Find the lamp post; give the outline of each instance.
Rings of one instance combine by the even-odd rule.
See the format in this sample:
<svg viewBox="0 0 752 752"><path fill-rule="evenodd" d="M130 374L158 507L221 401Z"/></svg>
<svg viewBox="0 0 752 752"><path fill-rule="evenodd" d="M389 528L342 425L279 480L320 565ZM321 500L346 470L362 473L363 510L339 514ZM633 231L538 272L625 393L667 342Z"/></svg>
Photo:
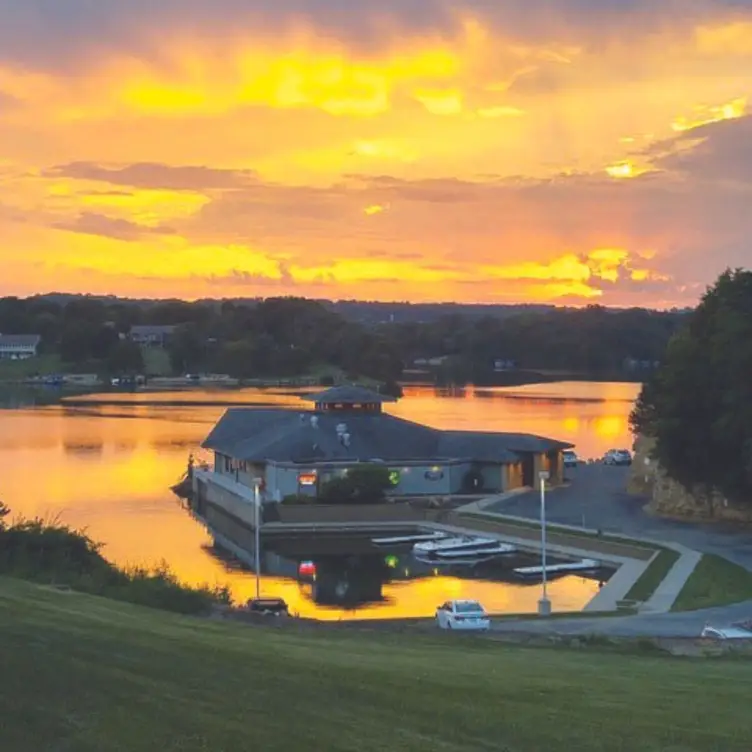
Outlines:
<svg viewBox="0 0 752 752"><path fill-rule="evenodd" d="M549 472L545 471L539 472L540 496L540 515L541 537L542 590L542 594L538 604L538 612L540 616L548 616L551 612L551 604L547 594L547 585L546 516L545 508L546 494L546 483L550 477Z"/></svg>
<svg viewBox="0 0 752 752"><path fill-rule="evenodd" d="M261 479L255 477L254 482L254 530L255 538L254 547L255 565L254 565L256 580L256 599L260 599L260 536L261 514L261 498L260 491Z"/></svg>

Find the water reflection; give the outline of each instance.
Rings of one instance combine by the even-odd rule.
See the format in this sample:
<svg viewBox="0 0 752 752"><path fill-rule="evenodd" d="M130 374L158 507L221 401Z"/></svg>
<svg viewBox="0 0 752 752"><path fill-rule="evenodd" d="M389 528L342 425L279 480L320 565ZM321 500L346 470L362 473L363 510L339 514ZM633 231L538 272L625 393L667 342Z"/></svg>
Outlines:
<svg viewBox="0 0 752 752"><path fill-rule="evenodd" d="M482 565L437 565L419 561L413 558L408 547L374 554L375 548L368 539L330 538L273 540L263 545L261 587L261 597L283 597L292 611L302 616L331 620L351 618L357 612L357 618L407 618L430 617L441 602L453 598L475 598L493 613L535 611L541 590L538 582L517 580L512 572L513 567L539 563L539 558L527 555L500 558ZM578 610L598 592L599 580L582 576L564 575L549 579L548 591L556 610ZM255 575L221 548L207 546L207 552L237 576L245 572L245 582L241 591L244 599L255 596ZM306 556L305 551L324 551L329 549L351 552L332 554L313 553Z"/></svg>
<svg viewBox="0 0 752 752"><path fill-rule="evenodd" d="M58 517L75 526L86 527L93 537L105 543L104 554L119 564L152 564L165 559L180 577L190 582L228 583L238 599L252 598L255 587L253 575L232 569L207 551L213 543L204 529L181 508L168 489L183 474L188 453L198 452L201 441L229 404L240 402L298 406L302 403L293 392L244 390L237 392L194 392L103 395L117 398L117 404L97 404L96 394L83 407L60 405L0 412L0 496L15 512L27 516ZM578 384L574 386L550 384L520 388L493 390L494 398L477 397L475 390L439 390L410 387L405 399L388 407L396 415L442 427L531 432L573 442L583 457L598 456L612 446L629 446L628 415L637 385ZM410 578L402 579L393 573L382 586L382 600L356 609L388 616L429 615L440 601L453 597L477 598L492 610L534 611L539 589L519 584L502 585L490 580L415 572L409 564ZM264 576L264 592L282 597L301 615L340 618L350 613L337 606L321 606L301 589L296 573ZM580 608L598 588L596 583L576 576L551 583L551 596L556 608ZM570 391L576 397L590 395L598 400L565 400ZM505 398L507 394L525 393L526 399ZM201 404L220 397L222 404Z"/></svg>

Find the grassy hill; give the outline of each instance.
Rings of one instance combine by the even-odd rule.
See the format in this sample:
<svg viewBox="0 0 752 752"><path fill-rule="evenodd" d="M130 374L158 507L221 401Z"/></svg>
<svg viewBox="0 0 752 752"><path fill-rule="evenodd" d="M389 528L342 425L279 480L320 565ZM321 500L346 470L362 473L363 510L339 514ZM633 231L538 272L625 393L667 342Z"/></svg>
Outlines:
<svg viewBox="0 0 752 752"><path fill-rule="evenodd" d="M209 751L216 752L319 750L327 752L478 751L599 750L748 750L752 731L747 695L752 669L748 661L692 660L568 650L509 647L481 639L292 627L254 627L182 617L86 595L60 591L0 577L0 748L5 752L64 750L79 752Z"/></svg>

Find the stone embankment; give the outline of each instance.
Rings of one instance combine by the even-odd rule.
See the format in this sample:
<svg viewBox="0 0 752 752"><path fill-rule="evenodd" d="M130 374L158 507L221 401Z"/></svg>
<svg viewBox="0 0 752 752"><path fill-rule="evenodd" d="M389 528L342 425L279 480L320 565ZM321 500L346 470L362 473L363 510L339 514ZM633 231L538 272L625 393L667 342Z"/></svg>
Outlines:
<svg viewBox="0 0 752 752"><path fill-rule="evenodd" d="M663 469L650 455L653 444L652 440L644 437L637 437L634 448L634 459L628 482L628 492L647 497L649 501L646 508L649 512L657 516L675 519L694 521L719 521L752 522L752 510L748 507L741 508L733 505L718 492L709 493L701 489L688 489L683 485L669 477Z"/></svg>

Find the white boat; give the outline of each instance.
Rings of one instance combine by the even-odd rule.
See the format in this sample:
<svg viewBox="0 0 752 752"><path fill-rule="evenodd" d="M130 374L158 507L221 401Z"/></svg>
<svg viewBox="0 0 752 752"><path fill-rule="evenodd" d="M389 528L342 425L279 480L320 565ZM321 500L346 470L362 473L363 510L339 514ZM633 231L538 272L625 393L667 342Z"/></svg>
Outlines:
<svg viewBox="0 0 752 752"><path fill-rule="evenodd" d="M476 557L481 558L494 557L515 552L516 548L510 544L499 544L495 546L484 547L476 550L455 549L443 551L436 551L433 556L438 560L458 560L464 558L472 559Z"/></svg>
<svg viewBox="0 0 752 752"><path fill-rule="evenodd" d="M446 533L440 532L417 534L413 535L378 538L373 538L372 541L375 545L396 545L408 543L435 541L449 537Z"/></svg>
<svg viewBox="0 0 752 752"><path fill-rule="evenodd" d="M600 563L592 559L584 559L579 561L568 562L552 565L547 565L545 570L547 574L551 574L594 570L600 568ZM513 569L514 573L520 576L541 576L543 573L543 566L528 566Z"/></svg>
<svg viewBox="0 0 752 752"><path fill-rule="evenodd" d="M467 552L485 549L496 546L500 543L494 539L479 537L458 537L446 538L442 540L418 542L413 547L414 554L429 555L435 555L440 551L462 551Z"/></svg>

